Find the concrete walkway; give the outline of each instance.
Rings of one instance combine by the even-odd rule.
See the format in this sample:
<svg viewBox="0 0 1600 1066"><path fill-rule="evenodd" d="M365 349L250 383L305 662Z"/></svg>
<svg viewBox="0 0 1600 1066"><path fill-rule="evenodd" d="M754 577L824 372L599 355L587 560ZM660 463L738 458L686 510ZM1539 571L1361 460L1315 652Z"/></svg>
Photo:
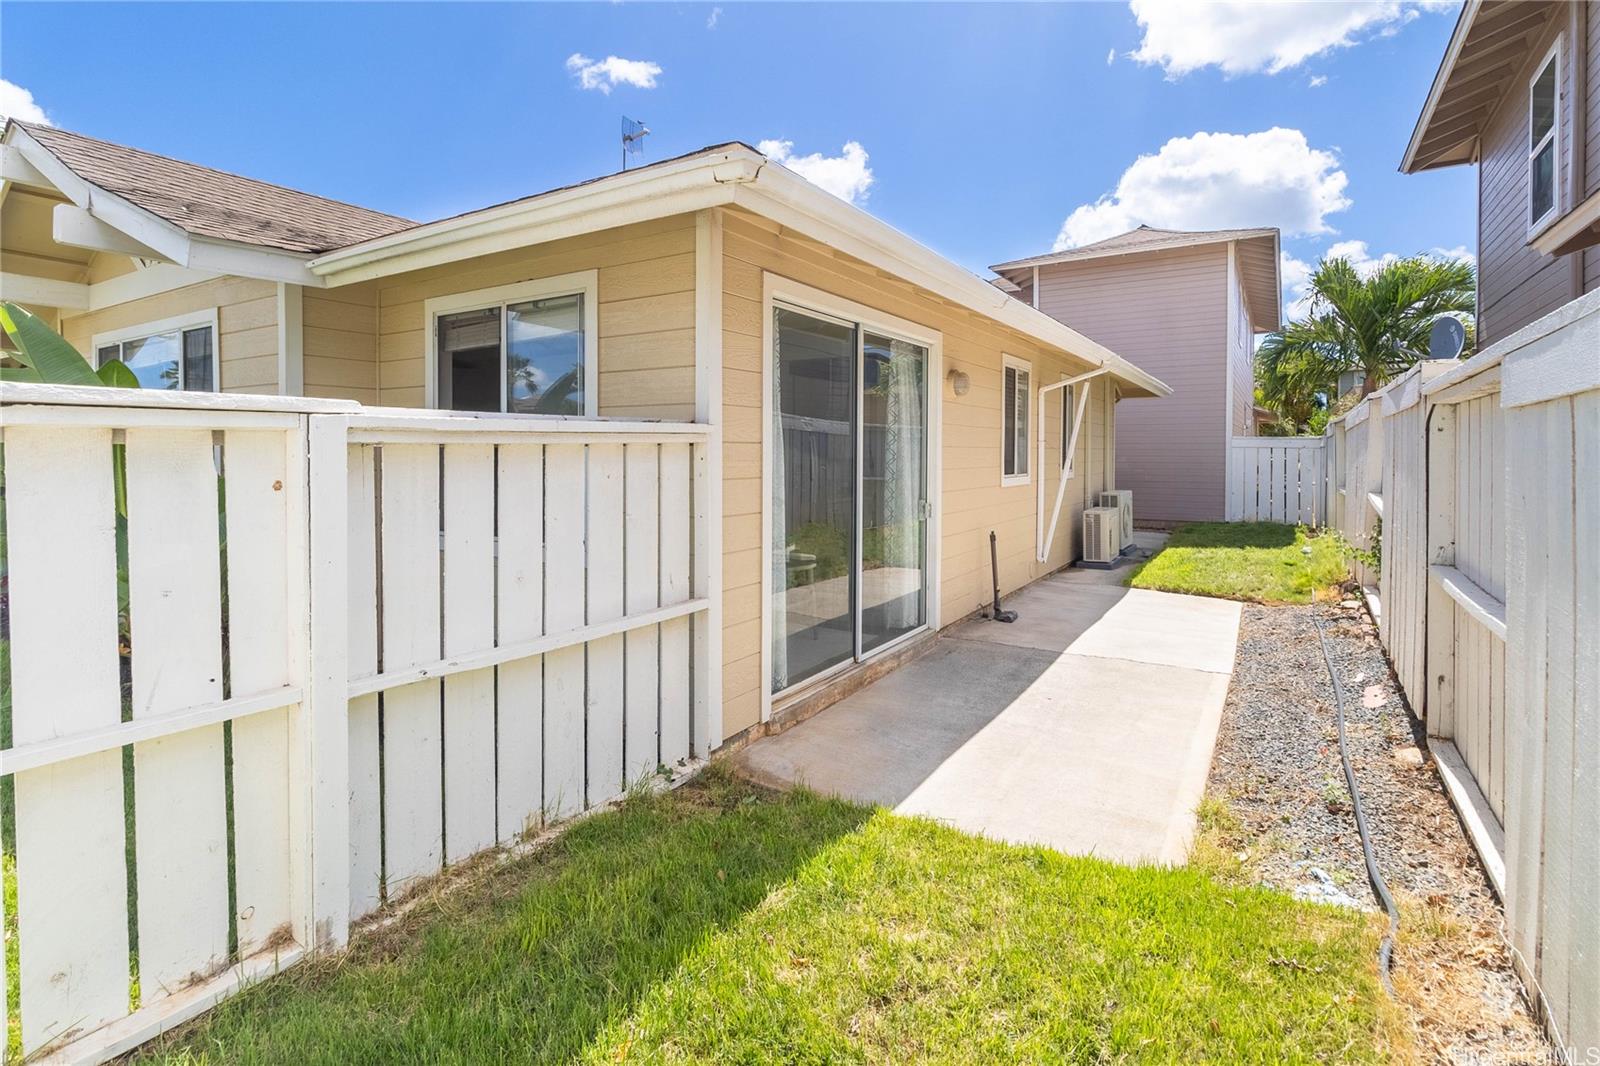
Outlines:
<svg viewBox="0 0 1600 1066"><path fill-rule="evenodd" d="M1041 580L1005 602L1020 615L1013 625L977 620L953 629L920 658L784 733L758 742L736 757L742 771L771 784L803 783L812 788L941 820L970 832L1128 862L1181 863L1187 857L1235 655L1241 605L1227 601L1123 588L1124 568L1114 571L1070 570ZM1163 538L1140 534L1144 546L1157 547Z"/></svg>

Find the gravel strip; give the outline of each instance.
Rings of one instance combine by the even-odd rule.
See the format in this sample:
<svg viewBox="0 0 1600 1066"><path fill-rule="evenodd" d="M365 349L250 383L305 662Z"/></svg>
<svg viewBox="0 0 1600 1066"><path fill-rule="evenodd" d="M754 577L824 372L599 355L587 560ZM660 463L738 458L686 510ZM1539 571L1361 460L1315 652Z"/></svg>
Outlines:
<svg viewBox="0 0 1600 1066"><path fill-rule="evenodd" d="M1339 756L1333 693L1313 620L1320 613L1328 636L1330 657L1345 689L1346 734L1379 866L1403 912L1394 965L1395 986L1423 1050L1434 1062L1549 1062L1550 1047L1528 1011L1501 936L1504 916L1428 757L1423 731L1403 701L1370 619L1361 608L1330 605L1306 607L1244 606L1237 656L1207 792L1226 802L1240 828L1226 836L1250 879L1306 898L1376 909Z"/></svg>

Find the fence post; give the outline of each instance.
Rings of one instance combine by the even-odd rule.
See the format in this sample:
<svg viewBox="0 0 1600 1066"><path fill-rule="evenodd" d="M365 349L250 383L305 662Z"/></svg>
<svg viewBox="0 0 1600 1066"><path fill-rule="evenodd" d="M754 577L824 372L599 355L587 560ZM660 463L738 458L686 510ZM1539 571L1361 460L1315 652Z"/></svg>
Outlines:
<svg viewBox="0 0 1600 1066"><path fill-rule="evenodd" d="M1456 564L1455 529L1456 516L1455 475L1456 407L1450 404L1433 404L1426 397L1422 401L1428 408L1423 417L1426 435L1423 482L1426 499L1427 566ZM1431 577L1431 569L1425 573L1424 654L1425 679L1422 712L1429 736L1453 737L1455 626L1455 605L1439 583Z"/></svg>
<svg viewBox="0 0 1600 1066"><path fill-rule="evenodd" d="M348 659L347 599L348 511L347 453L349 417L342 415L314 415L306 417L306 606L302 645L305 667L305 703L300 720L293 790L305 807L291 851L306 858L297 881L302 888L302 945L316 950L344 945L350 921Z"/></svg>

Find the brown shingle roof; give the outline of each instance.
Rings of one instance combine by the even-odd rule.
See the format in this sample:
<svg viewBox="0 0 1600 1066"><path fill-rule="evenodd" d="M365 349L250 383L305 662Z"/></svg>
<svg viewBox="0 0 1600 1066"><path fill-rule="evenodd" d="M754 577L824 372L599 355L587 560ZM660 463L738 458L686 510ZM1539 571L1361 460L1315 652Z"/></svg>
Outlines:
<svg viewBox="0 0 1600 1066"><path fill-rule="evenodd" d="M416 225L414 221L47 126L20 122L16 123L82 179L119 196L194 235L302 253L321 252L396 232Z"/></svg>

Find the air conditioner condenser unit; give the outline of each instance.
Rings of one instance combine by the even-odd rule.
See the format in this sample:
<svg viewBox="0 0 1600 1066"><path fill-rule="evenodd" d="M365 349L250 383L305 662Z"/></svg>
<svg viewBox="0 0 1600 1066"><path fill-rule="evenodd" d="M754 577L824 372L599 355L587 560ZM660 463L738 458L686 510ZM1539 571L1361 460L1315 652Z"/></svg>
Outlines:
<svg viewBox="0 0 1600 1066"><path fill-rule="evenodd" d="M1119 512L1119 538L1118 551L1126 551L1133 543L1133 506L1131 490L1110 490L1099 493L1098 503L1101 508L1116 508Z"/></svg>
<svg viewBox="0 0 1600 1066"><path fill-rule="evenodd" d="M1110 568L1115 564L1120 552L1120 515L1117 507L1097 507L1084 510L1082 515L1083 531L1082 565L1099 568Z"/></svg>

